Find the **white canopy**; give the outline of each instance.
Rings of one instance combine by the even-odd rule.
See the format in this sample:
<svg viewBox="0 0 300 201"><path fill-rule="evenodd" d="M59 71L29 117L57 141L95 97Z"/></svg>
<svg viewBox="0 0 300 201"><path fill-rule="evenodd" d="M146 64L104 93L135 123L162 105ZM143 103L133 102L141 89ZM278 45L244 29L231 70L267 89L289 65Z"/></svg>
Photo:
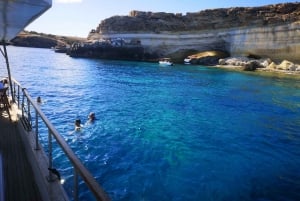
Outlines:
<svg viewBox="0 0 300 201"><path fill-rule="evenodd" d="M8 41L12 39L30 23L37 18L48 9L52 6L52 0L0 0L0 40Z"/></svg>

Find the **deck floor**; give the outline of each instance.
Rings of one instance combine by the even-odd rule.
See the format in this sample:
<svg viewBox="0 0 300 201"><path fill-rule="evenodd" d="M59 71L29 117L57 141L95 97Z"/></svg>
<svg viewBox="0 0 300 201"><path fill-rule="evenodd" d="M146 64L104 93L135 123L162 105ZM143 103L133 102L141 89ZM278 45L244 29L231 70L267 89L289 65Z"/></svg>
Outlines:
<svg viewBox="0 0 300 201"><path fill-rule="evenodd" d="M0 108L0 153L2 157L2 168L4 179L4 201L38 201L42 200L36 184L34 180L33 172L26 156L24 146L21 137L18 132L17 123L9 120L7 113Z"/></svg>

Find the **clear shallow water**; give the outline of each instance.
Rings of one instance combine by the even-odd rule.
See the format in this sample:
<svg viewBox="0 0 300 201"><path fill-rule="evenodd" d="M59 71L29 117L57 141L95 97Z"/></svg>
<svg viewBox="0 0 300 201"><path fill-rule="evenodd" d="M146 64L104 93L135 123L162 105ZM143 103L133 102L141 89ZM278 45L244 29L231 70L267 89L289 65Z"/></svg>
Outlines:
<svg viewBox="0 0 300 201"><path fill-rule="evenodd" d="M50 50L9 47L12 74L34 97L41 96L43 101L42 109L84 163L105 189L113 200L136 200L185 201L193 200L210 201L247 201L300 200L300 80L275 76L266 77L205 67L177 65L173 67L161 67L155 63L150 63L81 59L73 59L64 54L57 54ZM72 185L72 171L67 160L62 155L60 150L55 150L55 165L66 180L65 188L71 193ZM74 132L73 121L79 117L85 125L81 132ZM90 111L96 112L97 121L92 124L85 124ZM92 200L89 194L84 191L81 195L81 200ZM6 71L1 67L0 71L3 75Z"/></svg>

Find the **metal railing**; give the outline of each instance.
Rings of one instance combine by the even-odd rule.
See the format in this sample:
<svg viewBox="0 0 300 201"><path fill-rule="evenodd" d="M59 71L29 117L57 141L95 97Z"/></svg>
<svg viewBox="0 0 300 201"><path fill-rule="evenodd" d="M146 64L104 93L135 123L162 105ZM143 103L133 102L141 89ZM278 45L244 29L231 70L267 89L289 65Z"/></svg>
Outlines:
<svg viewBox="0 0 300 201"><path fill-rule="evenodd" d="M110 199L91 174L74 153L67 143L44 114L34 99L31 97L26 89L21 87L21 85L16 80L12 78L12 89L10 89L10 95L13 97L16 104L21 112L21 118L25 123L22 124L27 130L31 130L33 121L32 117L32 113L35 113L35 149L38 150L40 149L39 137L39 119L41 119L48 131L48 156L49 164L48 162L49 178L49 182L53 176L53 170L52 143L53 145L52 139L54 138L59 146L62 150L72 165L74 170L74 182L73 197L75 201L79 200L79 194L78 187L79 183L78 178L80 176L90 191L98 201L106 201L110 200Z"/></svg>

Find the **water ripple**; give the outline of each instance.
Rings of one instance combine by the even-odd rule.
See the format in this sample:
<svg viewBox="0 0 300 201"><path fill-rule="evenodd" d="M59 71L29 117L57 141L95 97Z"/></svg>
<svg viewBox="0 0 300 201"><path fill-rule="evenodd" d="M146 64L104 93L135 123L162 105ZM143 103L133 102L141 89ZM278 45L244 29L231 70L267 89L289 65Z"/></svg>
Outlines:
<svg viewBox="0 0 300 201"><path fill-rule="evenodd" d="M189 66L177 65L171 68L159 68L157 64L147 63L84 59L73 59L63 54L56 54L48 50L8 47L12 53L12 73L29 91L34 97L41 96L43 100L42 109L79 157L114 200L180 200L224 201L300 200L300 174L299 170L300 164L300 99L299 80L282 77L266 77L199 66ZM66 179L65 188L71 194L73 172L68 161L56 146L53 157L55 165ZM80 132L75 132L73 123L78 117L82 120L83 127ZM87 123L87 116L91 111L95 112L97 120L92 124ZM85 191L79 196L83 200L91 200L90 195ZM47 130L39 137L43 140L47 141ZM87 188L80 184L81 189Z"/></svg>

